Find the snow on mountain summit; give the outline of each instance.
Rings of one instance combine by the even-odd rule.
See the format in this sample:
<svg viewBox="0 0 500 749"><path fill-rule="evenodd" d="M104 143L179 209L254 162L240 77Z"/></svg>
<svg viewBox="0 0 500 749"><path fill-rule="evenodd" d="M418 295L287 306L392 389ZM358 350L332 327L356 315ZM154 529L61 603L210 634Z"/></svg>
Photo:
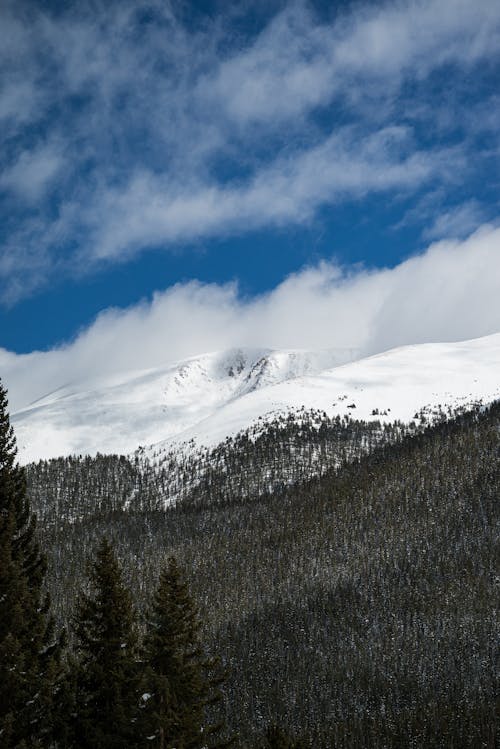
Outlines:
<svg viewBox="0 0 500 749"><path fill-rule="evenodd" d="M455 406L480 399L487 402L500 397L500 334L467 342L407 346L364 359L350 361L353 352L333 350L311 352L298 350L236 349L197 356L165 367L111 376L70 384L44 396L12 416L21 462L72 454L129 453L141 446L155 445L167 447L192 440L201 445L215 445L230 435L249 427L258 420L301 408L323 410L330 416L348 414L356 418L410 421L419 408L427 406Z"/></svg>
<svg viewBox="0 0 500 749"><path fill-rule="evenodd" d="M138 447L174 438L214 415L225 405L250 393L305 374L314 374L345 360L349 353L342 350L314 352L240 348L197 356L160 368L111 375L69 384L45 395L13 414L12 419L15 428L21 461L26 462L69 454L130 453Z"/></svg>

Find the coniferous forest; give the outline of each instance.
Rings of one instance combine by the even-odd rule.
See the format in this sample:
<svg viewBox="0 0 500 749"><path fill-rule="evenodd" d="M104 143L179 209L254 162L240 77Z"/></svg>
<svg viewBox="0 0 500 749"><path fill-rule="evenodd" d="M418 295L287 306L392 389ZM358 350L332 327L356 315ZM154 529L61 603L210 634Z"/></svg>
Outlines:
<svg viewBox="0 0 500 749"><path fill-rule="evenodd" d="M0 746L5 747L162 747L169 749L233 746L245 749L458 747L497 747L500 738L498 674L500 403L406 427L323 419L315 413L230 442L194 461L165 456L148 466L141 456L72 457L18 468L5 390L0 393Z"/></svg>

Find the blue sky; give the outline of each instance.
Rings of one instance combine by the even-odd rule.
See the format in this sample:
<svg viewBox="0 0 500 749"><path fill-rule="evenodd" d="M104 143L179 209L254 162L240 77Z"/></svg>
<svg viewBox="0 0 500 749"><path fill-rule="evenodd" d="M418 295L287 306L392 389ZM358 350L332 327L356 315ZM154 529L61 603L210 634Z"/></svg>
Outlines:
<svg viewBox="0 0 500 749"><path fill-rule="evenodd" d="M495 0L415 0L411 2L182 2L150 1L64 2L8 0L0 8L0 117L2 140L0 159L0 343L4 356L65 348L99 333L105 324L121 326L125 320L148 318L148 347L161 340L164 358L221 343L255 342L259 332L242 324L232 339L219 341L219 333L195 335L201 295L221 311L230 296L232 316L253 310L265 345L308 345L307 332L278 335L267 314L286 289L295 288L295 306L313 303L301 294L312 278L336 300L309 321L322 335L311 335L311 345L341 345L351 334L353 344L369 350L367 338L380 339L380 346L444 337L454 339L500 330L498 243L500 140L500 4ZM435 316L416 333L415 320L393 306L391 315L409 320L407 327L383 338L372 320L361 334L350 333L350 321L340 320L347 332L341 342L332 334L334 310L343 293L368 277L381 280L366 308L374 309L385 293L386 278L403 278L408 258L420 258L427 270L410 292L421 300L436 270L431 261L443 251L449 285L443 281ZM181 330L188 343L180 345L177 316L154 317L163 300L170 311L175 298L194 328ZM409 291L393 293L404 307ZM425 311L409 305L415 318L426 317ZM215 315L212 325L225 327L225 318ZM376 319L390 319L378 305ZM144 350L142 358L149 364L157 362ZM359 308L345 301L346 315ZM477 277L469 275L476 256Z"/></svg>

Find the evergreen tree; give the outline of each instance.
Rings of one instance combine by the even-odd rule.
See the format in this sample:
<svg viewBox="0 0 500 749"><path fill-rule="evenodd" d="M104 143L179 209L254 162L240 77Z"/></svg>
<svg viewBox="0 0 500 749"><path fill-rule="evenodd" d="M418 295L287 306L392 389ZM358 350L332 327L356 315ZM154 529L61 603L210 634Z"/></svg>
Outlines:
<svg viewBox="0 0 500 749"><path fill-rule="evenodd" d="M232 745L232 741L221 738L223 721L211 722L210 718L221 699L220 686L222 679L217 659L207 658L204 654L200 637L200 623L197 610L176 560L172 556L160 574L159 583L148 619L144 648L144 658L147 669L146 681L147 685L143 713L144 734L153 745L165 749L199 749L203 747L223 747Z"/></svg>
<svg viewBox="0 0 500 749"><path fill-rule="evenodd" d="M122 573L110 542L104 538L99 547L90 572L91 591L80 593L74 625L74 632L76 639L75 651L77 660L75 679L75 709L70 744L81 748L116 749L135 746L135 738L139 689L136 622L130 595L122 580Z"/></svg>
<svg viewBox="0 0 500 749"><path fill-rule="evenodd" d="M15 439L8 413L7 393L0 383L0 743L3 748L46 745L50 742L57 685L60 674L60 645L53 638L53 621L49 614L49 599L43 588L46 564L36 538L36 518L31 512L27 496L24 472L15 459L17 454Z"/></svg>

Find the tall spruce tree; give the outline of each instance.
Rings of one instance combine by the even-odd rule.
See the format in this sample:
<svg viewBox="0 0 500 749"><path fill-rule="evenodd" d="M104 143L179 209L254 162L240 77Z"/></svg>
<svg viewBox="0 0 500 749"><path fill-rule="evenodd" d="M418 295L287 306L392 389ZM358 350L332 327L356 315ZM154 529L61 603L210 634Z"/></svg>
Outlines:
<svg viewBox="0 0 500 749"><path fill-rule="evenodd" d="M76 665L75 682L75 707L69 741L70 745L84 749L120 749L136 746L137 718L139 699L139 678L137 658L137 637L135 616L130 595L123 582L121 569L111 544L107 539L102 539L90 572L91 591L80 594L74 625Z"/></svg>
<svg viewBox="0 0 500 749"><path fill-rule="evenodd" d="M219 711L222 696L219 688L223 678L218 660L205 656L201 643L198 613L181 570L172 556L160 574L159 583L147 621L144 648L146 694L143 709L143 736L147 738L150 745L165 749L199 749L203 747L228 747L234 742L222 737L224 724L222 720L214 720L213 716Z"/></svg>
<svg viewBox="0 0 500 749"><path fill-rule="evenodd" d="M46 564L36 538L36 517L31 512L26 490L24 471L18 464L15 438L8 414L7 394L0 381L0 744L3 748L45 746L50 745L58 680L60 676L60 644L54 638L54 624L49 612L49 599L43 588Z"/></svg>

